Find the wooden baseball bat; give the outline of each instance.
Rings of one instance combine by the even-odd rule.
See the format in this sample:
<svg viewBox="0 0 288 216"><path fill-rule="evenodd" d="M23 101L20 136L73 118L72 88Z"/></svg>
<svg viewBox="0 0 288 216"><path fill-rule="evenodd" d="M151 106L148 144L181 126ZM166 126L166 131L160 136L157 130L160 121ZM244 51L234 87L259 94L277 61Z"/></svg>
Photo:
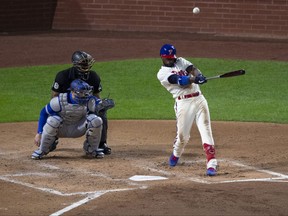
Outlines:
<svg viewBox="0 0 288 216"><path fill-rule="evenodd" d="M241 70L238 70L227 72L223 74L217 75L218 76L207 77L206 80L208 80L220 78L225 78L237 76L246 74L245 73L245 70L243 69L239 69Z"/></svg>

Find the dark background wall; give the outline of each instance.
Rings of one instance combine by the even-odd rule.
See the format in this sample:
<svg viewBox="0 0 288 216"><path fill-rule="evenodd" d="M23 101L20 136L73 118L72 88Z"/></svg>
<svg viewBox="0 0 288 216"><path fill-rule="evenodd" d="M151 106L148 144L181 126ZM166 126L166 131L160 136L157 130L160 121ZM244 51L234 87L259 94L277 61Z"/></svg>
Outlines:
<svg viewBox="0 0 288 216"><path fill-rule="evenodd" d="M62 30L94 30L127 31L162 32L197 33L205 33L219 35L241 36L246 37L283 38L288 38L288 0L200 0L196 1L180 0L45 0L31 0L27 1L17 0L5 0L5 7L1 7L1 12L0 30L4 31L43 30L47 29ZM197 5L201 10L200 14L193 14L192 10Z"/></svg>
<svg viewBox="0 0 288 216"><path fill-rule="evenodd" d="M57 0L0 0L0 32L11 32L26 31L45 30L49 30L52 28L53 20L57 4Z"/></svg>

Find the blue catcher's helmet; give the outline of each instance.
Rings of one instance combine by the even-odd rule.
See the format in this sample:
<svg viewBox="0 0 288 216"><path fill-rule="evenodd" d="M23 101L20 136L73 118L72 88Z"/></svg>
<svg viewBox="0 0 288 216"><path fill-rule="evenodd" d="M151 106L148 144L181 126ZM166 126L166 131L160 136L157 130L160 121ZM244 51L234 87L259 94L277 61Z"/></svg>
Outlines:
<svg viewBox="0 0 288 216"><path fill-rule="evenodd" d="M160 56L164 58L172 59L176 59L177 58L176 53L176 49L173 45L169 44L165 44L161 47L160 52Z"/></svg>
<svg viewBox="0 0 288 216"><path fill-rule="evenodd" d="M93 92L93 87L91 86L87 83L80 79L73 80L70 86L70 91L74 93L74 97L73 99L79 104L86 104L88 101Z"/></svg>

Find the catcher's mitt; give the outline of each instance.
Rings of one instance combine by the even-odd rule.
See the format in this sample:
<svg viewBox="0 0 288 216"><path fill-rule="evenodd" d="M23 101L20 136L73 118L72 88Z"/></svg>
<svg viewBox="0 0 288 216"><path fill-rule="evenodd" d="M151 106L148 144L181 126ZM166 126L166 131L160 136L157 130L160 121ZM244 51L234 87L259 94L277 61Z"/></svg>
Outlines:
<svg viewBox="0 0 288 216"><path fill-rule="evenodd" d="M107 110L113 108L115 105L115 103L113 99L105 98L101 100L96 106L96 108L98 112L103 110Z"/></svg>

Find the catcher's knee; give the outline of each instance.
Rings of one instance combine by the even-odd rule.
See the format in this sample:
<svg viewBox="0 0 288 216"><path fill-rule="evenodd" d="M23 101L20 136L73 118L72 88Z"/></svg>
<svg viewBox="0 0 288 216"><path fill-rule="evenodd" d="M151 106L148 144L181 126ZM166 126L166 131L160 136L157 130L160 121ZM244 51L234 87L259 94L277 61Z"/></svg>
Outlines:
<svg viewBox="0 0 288 216"><path fill-rule="evenodd" d="M88 130L90 128L98 128L102 127L103 122L101 118L94 114L91 114L87 116L87 126Z"/></svg>
<svg viewBox="0 0 288 216"><path fill-rule="evenodd" d="M101 118L96 115L92 114L89 114L87 118L87 129L86 134L87 138L90 137L96 137L101 136L102 127L102 123L103 123Z"/></svg>
<svg viewBox="0 0 288 216"><path fill-rule="evenodd" d="M50 135L55 136L57 135L57 132L63 120L61 117L57 116L49 116L47 119L47 120L46 124L45 124L43 129L46 133Z"/></svg>

